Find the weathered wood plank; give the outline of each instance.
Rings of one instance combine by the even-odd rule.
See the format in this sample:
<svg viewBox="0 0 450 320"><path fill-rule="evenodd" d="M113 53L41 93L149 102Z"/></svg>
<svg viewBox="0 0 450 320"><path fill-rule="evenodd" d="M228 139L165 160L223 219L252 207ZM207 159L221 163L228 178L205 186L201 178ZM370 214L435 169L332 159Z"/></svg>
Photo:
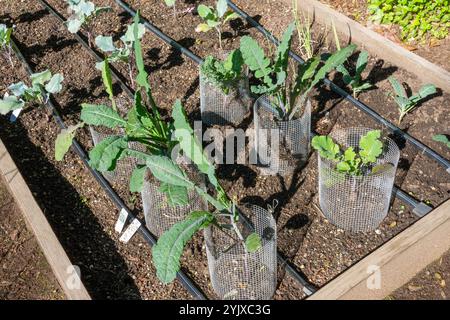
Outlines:
<svg viewBox="0 0 450 320"><path fill-rule="evenodd" d="M0 172L3 176L6 182L8 187L24 217L27 224L34 234L55 276L68 299L73 300L89 300L91 299L81 280L73 269L72 264L53 231L44 214L36 202L31 192L22 176L8 152L2 141L0 139Z"/></svg>
<svg viewBox="0 0 450 320"><path fill-rule="evenodd" d="M450 92L450 72L411 52L399 45L377 33L363 26L357 22L338 12L324 4L314 0L297 0L299 10L309 13L315 20L321 24L331 26L331 21L333 21L339 34L345 37L346 41L356 43L371 53L391 63L400 67L417 76L422 83L433 83L438 87L445 91ZM292 0L284 0L288 5L292 5Z"/></svg>

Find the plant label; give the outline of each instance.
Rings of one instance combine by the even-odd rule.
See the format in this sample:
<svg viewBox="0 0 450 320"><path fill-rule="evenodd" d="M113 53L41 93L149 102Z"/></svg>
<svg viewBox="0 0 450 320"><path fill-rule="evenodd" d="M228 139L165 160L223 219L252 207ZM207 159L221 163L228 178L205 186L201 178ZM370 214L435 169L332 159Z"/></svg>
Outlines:
<svg viewBox="0 0 450 320"><path fill-rule="evenodd" d="M13 111L12 112L9 120L10 120L11 123L15 122L19 116L21 112L24 109L22 108L18 108L20 109L16 109Z"/></svg>
<svg viewBox="0 0 450 320"><path fill-rule="evenodd" d="M141 222L137 219L135 218L122 235L119 240L122 242L127 243L136 232L139 228L141 226Z"/></svg>
<svg viewBox="0 0 450 320"><path fill-rule="evenodd" d="M128 212L124 209L126 208L122 208L119 214L119 216L117 221L115 225L115 231L119 233L119 235L122 231L128 216Z"/></svg>

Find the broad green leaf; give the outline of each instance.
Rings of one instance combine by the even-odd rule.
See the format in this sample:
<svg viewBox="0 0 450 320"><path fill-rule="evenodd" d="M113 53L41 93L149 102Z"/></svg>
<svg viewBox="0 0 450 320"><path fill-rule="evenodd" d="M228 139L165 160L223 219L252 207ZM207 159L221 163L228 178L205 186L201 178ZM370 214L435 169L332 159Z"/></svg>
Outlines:
<svg viewBox="0 0 450 320"><path fill-rule="evenodd" d="M125 34L121 38L122 42L127 43L131 43L135 41L136 39L136 38L134 34L134 24L127 26L127 30ZM138 25L138 30L137 39L141 39L144 35L146 30L144 24L140 23Z"/></svg>
<svg viewBox="0 0 450 320"><path fill-rule="evenodd" d="M340 151L340 149L338 145L334 143L333 139L331 137L325 136L315 136L312 140L312 147L319 152L320 156L327 159L332 160L338 160L337 157Z"/></svg>
<svg viewBox="0 0 450 320"><path fill-rule="evenodd" d="M113 40L111 36L104 36L100 35L95 38L95 43L98 48L104 52L112 52L116 50L117 50L113 42Z"/></svg>
<svg viewBox="0 0 450 320"><path fill-rule="evenodd" d="M278 46L276 54L276 59L274 69L275 67L275 72L280 72L281 70L286 71L288 66L289 52L291 45L292 39L292 35L295 28L295 22L291 23L283 34L280 44Z"/></svg>
<svg viewBox="0 0 450 320"><path fill-rule="evenodd" d="M358 57L358 59L356 65L356 74L359 75L364 71L367 65L368 61L368 52L366 51L361 51Z"/></svg>
<svg viewBox="0 0 450 320"><path fill-rule="evenodd" d="M79 6L80 11L86 16L90 16L95 10L95 6L93 2L89 1L81 1L78 6Z"/></svg>
<svg viewBox="0 0 450 320"><path fill-rule="evenodd" d="M164 0L166 5L170 7L174 6L176 1L177 0Z"/></svg>
<svg viewBox="0 0 450 320"><path fill-rule="evenodd" d="M228 11L228 13L227 11L223 17L223 23L225 23L231 20L232 20L236 19L240 17L237 13L230 11Z"/></svg>
<svg viewBox="0 0 450 320"><path fill-rule="evenodd" d="M30 78L32 82L33 85L40 84L38 85L43 85L48 81L51 79L52 75L50 71L49 70L45 70L45 71L39 73L35 73L30 76Z"/></svg>
<svg viewBox="0 0 450 320"><path fill-rule="evenodd" d="M199 5L197 9L198 13L203 19L207 19L212 17L214 16L213 12L211 8L205 5L201 4L202 5Z"/></svg>
<svg viewBox="0 0 450 320"><path fill-rule="evenodd" d="M192 212L188 218L183 221L177 223L170 229L163 234L153 248L152 253L152 259L157 271L158 278L164 283L169 283L175 279L176 275L180 268L180 258L187 243L197 231L210 225L214 221L214 217L210 212L203 211Z"/></svg>
<svg viewBox="0 0 450 320"><path fill-rule="evenodd" d="M370 163L374 163L381 154L383 149L383 144L379 139L381 135L381 130L373 130L368 132L368 133L361 137L359 144L360 149L359 154L364 164Z"/></svg>
<svg viewBox="0 0 450 320"><path fill-rule="evenodd" d="M115 102L113 88L112 77L108 61L106 58L103 62L101 71L102 71L102 80L105 87L105 89L108 94L110 100L112 104L112 109L116 111L117 111L116 103Z"/></svg>
<svg viewBox="0 0 450 320"><path fill-rule="evenodd" d="M109 136L98 143L89 153L90 160L89 162L91 166L101 172L112 171L115 169L117 161L121 158L123 152L128 146L126 138L122 136Z"/></svg>
<svg viewBox="0 0 450 320"><path fill-rule="evenodd" d="M15 96L7 96L2 99L0 99L0 114L4 115L8 114L11 111L18 109L23 108L25 105L24 101L20 100Z"/></svg>
<svg viewBox="0 0 450 320"><path fill-rule="evenodd" d="M441 142L446 144L450 142L447 136L443 134L440 134L433 136L432 140L433 139L434 141Z"/></svg>
<svg viewBox="0 0 450 320"><path fill-rule="evenodd" d="M407 98L407 96L406 92L404 88L394 76L390 76L388 79L392 86L396 95L403 98Z"/></svg>
<svg viewBox="0 0 450 320"><path fill-rule="evenodd" d="M74 34L78 32L80 29L84 21L78 19L72 18L71 18L67 20L66 24L69 32Z"/></svg>
<svg viewBox="0 0 450 320"><path fill-rule="evenodd" d="M175 138L179 141L181 150L183 151L188 158L192 160L200 171L208 176L211 183L216 187L218 186L218 182L215 176L215 169L204 153L201 145L194 135L194 132L189 123L182 105L178 99L173 106L172 116L174 120L174 126L175 130L174 132Z"/></svg>
<svg viewBox="0 0 450 320"><path fill-rule="evenodd" d="M337 163L336 168L339 172L349 172L351 170L351 166L346 162L344 161L340 161L342 162Z"/></svg>
<svg viewBox="0 0 450 320"><path fill-rule="evenodd" d="M244 60L249 69L255 73L255 77L260 78L264 77L269 76L272 71L270 67L270 61L265 55L263 50L256 41L252 38L248 36L241 37L240 48L242 55Z"/></svg>
<svg viewBox="0 0 450 320"><path fill-rule="evenodd" d="M130 192L141 192L144 182L146 172L147 168L145 165L138 165L133 171L131 176L130 178L130 182L129 189L130 187Z"/></svg>
<svg viewBox="0 0 450 320"><path fill-rule="evenodd" d="M228 8L227 0L218 0L216 6L217 14L219 18L222 18L226 12L227 12Z"/></svg>
<svg viewBox="0 0 450 320"><path fill-rule="evenodd" d="M81 123L78 123L80 124L72 125L70 126L65 129L62 129L60 133L58 135L55 141L55 157L56 161L62 161L65 155L68 151L71 145L76 133L76 130L80 128L85 124Z"/></svg>
<svg viewBox="0 0 450 320"><path fill-rule="evenodd" d="M58 73L54 75L53 75L49 82L45 85L45 89L48 93L55 94L61 91L62 89L62 83L64 79L63 75L59 73Z"/></svg>
<svg viewBox="0 0 450 320"><path fill-rule="evenodd" d="M428 96L436 93L436 87L432 84L425 84L419 91L419 95L421 99L422 99Z"/></svg>
<svg viewBox="0 0 450 320"><path fill-rule="evenodd" d="M198 25L197 26L195 29L196 32L207 32L211 30L213 28L209 26L209 25L205 23L202 23Z"/></svg>
<svg viewBox="0 0 450 320"><path fill-rule="evenodd" d="M188 192L186 187L178 186L173 185L165 183L161 183L161 185L159 189L159 191L165 193L167 200L168 204L172 206L181 206L189 204Z"/></svg>
<svg viewBox="0 0 450 320"><path fill-rule="evenodd" d="M194 183L188 179L185 174L170 158L166 156L154 155L148 155L145 157L146 165L151 171L154 177L161 182L177 186L179 186L191 189L194 187Z"/></svg>
<svg viewBox="0 0 450 320"><path fill-rule="evenodd" d="M245 242L245 246L247 251L251 253L255 252L261 248L262 246L262 244L260 236L256 233L252 233L246 238Z"/></svg>
<svg viewBox="0 0 450 320"><path fill-rule="evenodd" d="M356 157L356 154L353 148L354 147L350 147L346 149L344 153L344 160L350 162L354 162Z"/></svg>
<svg viewBox="0 0 450 320"><path fill-rule="evenodd" d="M19 97L23 95L29 87L26 85L21 81L21 82L16 83L9 86L8 88L14 96Z"/></svg>
<svg viewBox="0 0 450 320"><path fill-rule="evenodd" d="M109 107L104 105L100 105L82 104L82 108L80 117L82 121L90 125L103 126L110 128L114 128L119 126L123 127L126 125L126 121L120 117L118 113Z"/></svg>

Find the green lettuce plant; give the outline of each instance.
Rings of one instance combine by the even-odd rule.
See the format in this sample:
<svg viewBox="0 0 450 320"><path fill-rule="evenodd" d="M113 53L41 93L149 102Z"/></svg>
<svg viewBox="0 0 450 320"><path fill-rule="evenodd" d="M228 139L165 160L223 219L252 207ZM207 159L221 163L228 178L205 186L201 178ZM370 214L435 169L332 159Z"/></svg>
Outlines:
<svg viewBox="0 0 450 320"><path fill-rule="evenodd" d="M49 94L56 94L62 90L62 84L64 77L59 73L52 75L51 71L47 70L42 72L33 74L30 77L31 87L22 82L14 83L8 87L9 92L0 100L0 114L5 115L12 111L25 108L27 104L37 102L41 104L45 103L49 97Z"/></svg>
<svg viewBox="0 0 450 320"><path fill-rule="evenodd" d="M353 52L356 46L352 44L340 50L333 54L321 57L317 56L307 60L304 64L299 65L295 75L288 80L289 55L295 23L291 23L283 35L280 43L273 58L266 57L264 51L254 39L248 36L244 36L241 40L240 49L245 63L255 76L260 82L260 84L251 86L251 91L256 94L263 95L268 95L275 98L275 106L280 120L287 120L292 119L301 106L304 105L307 95L326 75L340 65L342 65ZM298 97L301 101L296 101Z"/></svg>
<svg viewBox="0 0 450 320"><path fill-rule="evenodd" d="M400 115L399 114L398 124L400 124L405 115L410 112L422 101L429 96L434 94L437 92L436 87L432 84L427 84L420 88L419 92L409 97L408 96L403 86L395 77L392 76L388 79L395 92L391 93L396 103L397 103Z"/></svg>
<svg viewBox="0 0 450 320"><path fill-rule="evenodd" d="M12 66L13 66L12 56L11 37L13 29L12 27L8 28L5 24L0 24L0 49L5 55L9 61Z"/></svg>
<svg viewBox="0 0 450 320"><path fill-rule="evenodd" d="M335 69L342 74L344 83L351 86L353 92L353 96L356 98L359 93L369 89L373 87L372 83L362 81L362 72L366 69L368 62L368 51L362 51L359 55L356 63L356 67L354 75L351 75L349 71L345 67L344 65L340 65Z"/></svg>
<svg viewBox="0 0 450 320"><path fill-rule="evenodd" d="M205 22L200 24L195 28L196 32L207 32L213 29L217 30L219 41L219 45L222 49L222 28L224 24L239 17L237 14L228 9L228 5L226 0L218 0L216 4L216 8L211 7L202 4L198 6L197 10L199 15Z"/></svg>
<svg viewBox="0 0 450 320"><path fill-rule="evenodd" d="M212 56L208 56L205 60L201 67L201 72L204 77L214 85L222 90L224 94L228 94L231 88L236 88L243 75L243 59L240 50L236 49L231 52L226 59L222 61Z"/></svg>
<svg viewBox="0 0 450 320"><path fill-rule="evenodd" d="M372 130L363 135L360 139L358 148L349 147L344 150L328 136L316 136L313 138L311 143L313 148L318 151L321 157L329 160L336 164L336 171L340 173L356 176L362 175L368 172L375 173L379 171L382 167L380 166L374 166L378 158L383 153L383 144L380 138L381 134L381 130Z"/></svg>
<svg viewBox="0 0 450 320"><path fill-rule="evenodd" d="M87 32L88 38L89 46L92 46L92 37L91 24L92 20L102 13L112 9L109 7L96 7L94 3L90 1L82 0L66 0L67 3L72 14L67 20L66 24L69 32L73 33L77 33L82 28Z"/></svg>

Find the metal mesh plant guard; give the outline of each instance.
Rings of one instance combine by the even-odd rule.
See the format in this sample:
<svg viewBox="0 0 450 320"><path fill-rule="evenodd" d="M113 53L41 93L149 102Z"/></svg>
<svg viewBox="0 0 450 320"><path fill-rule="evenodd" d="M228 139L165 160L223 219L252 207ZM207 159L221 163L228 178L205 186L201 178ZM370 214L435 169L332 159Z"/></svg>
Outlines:
<svg viewBox="0 0 450 320"><path fill-rule="evenodd" d="M355 232L367 231L376 229L388 213L395 174L400 155L400 151L393 140L386 138L384 142L384 150L374 166L379 166L380 170L375 173L367 173L360 176L353 176L335 172L336 164L318 156L319 178L319 200L321 209L326 217L332 223L342 229ZM344 149L351 146L357 149L361 137L371 130L367 128L350 128L337 130L330 135L335 142L341 145Z"/></svg>
<svg viewBox="0 0 450 320"><path fill-rule="evenodd" d="M258 155L259 164L264 168L267 174L289 174L303 162L307 159L309 152L310 137L311 117L311 105L310 100L307 100L306 107L302 108L303 112L301 117L290 120L278 120L272 98L267 96L262 96L254 104L255 147Z"/></svg>
<svg viewBox="0 0 450 320"><path fill-rule="evenodd" d="M102 172L103 176L111 183L124 183L128 185L130 177L138 162L135 158L128 157L118 161L115 171L110 171ZM93 141L94 145L96 145L106 138L112 135L108 133L104 133L100 132L90 125L89 128ZM136 150L145 151L145 147L135 142L130 142L129 147Z"/></svg>
<svg viewBox="0 0 450 320"><path fill-rule="evenodd" d="M221 229L213 226L204 230L209 270L213 288L219 299L234 300L258 300L271 299L275 291L277 278L277 257L276 224L274 219L268 211L258 206L252 206L243 212L249 223L247 224L241 218L238 226L244 238L254 231L262 238L262 247L255 252L249 254L234 231ZM230 222L224 219L224 223Z"/></svg>
<svg viewBox="0 0 450 320"><path fill-rule="evenodd" d="M149 174L145 180L143 188L141 193L142 197L143 209L147 228L157 237L159 237L176 223L184 219L189 214L194 211L207 210L207 204L199 194L194 190L188 192L188 204L181 206L172 206L168 203L166 194L160 191L160 183L157 181ZM179 157L177 162L184 170L189 178L197 183L202 184L204 183L203 177L193 165L187 164L185 158Z"/></svg>
<svg viewBox="0 0 450 320"><path fill-rule="evenodd" d="M209 125L232 125L236 126L240 124L248 113L251 103L248 87L248 78L245 76L239 83L238 88L231 89L229 93L225 94L222 90L213 84L204 76L200 73L200 102L202 122L203 122Z"/></svg>

